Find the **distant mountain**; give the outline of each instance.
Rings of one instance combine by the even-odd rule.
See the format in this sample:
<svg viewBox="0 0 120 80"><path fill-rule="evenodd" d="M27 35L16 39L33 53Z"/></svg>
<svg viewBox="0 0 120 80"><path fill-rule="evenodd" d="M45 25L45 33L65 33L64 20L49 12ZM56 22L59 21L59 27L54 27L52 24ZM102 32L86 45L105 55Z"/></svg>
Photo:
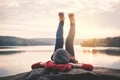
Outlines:
<svg viewBox="0 0 120 80"><path fill-rule="evenodd" d="M44 45L55 45L55 38L37 38L29 39L16 37L8 36L0 36L0 46L31 46ZM80 43L80 39L76 39L75 41L76 42L74 43L79 45Z"/></svg>
<svg viewBox="0 0 120 80"><path fill-rule="evenodd" d="M29 39L28 42L29 44L27 45L54 45L55 43L55 39L53 38L35 38L33 39Z"/></svg>
<svg viewBox="0 0 120 80"><path fill-rule="evenodd" d="M0 36L0 46L32 46L47 45L55 45L55 38L37 38L29 39L16 37L8 36ZM92 39L84 39L86 40L79 39L75 39L74 44L76 45L80 45L84 47L120 47L120 37L111 37L113 38L110 37L108 38L102 38L96 39L98 38Z"/></svg>
<svg viewBox="0 0 120 80"><path fill-rule="evenodd" d="M14 37L10 36L0 36L0 46L23 46L27 45L27 41L29 41L27 39Z"/></svg>
<svg viewBox="0 0 120 80"><path fill-rule="evenodd" d="M55 39L51 38L43 38L29 39L21 38L17 37L7 36L0 36L0 46L28 46L41 45L54 45L55 43Z"/></svg>

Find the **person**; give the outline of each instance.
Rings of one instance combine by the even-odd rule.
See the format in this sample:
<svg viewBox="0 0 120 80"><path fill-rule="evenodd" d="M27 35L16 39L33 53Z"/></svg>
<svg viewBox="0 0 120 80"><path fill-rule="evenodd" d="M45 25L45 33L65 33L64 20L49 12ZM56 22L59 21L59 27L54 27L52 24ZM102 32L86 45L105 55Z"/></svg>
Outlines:
<svg viewBox="0 0 120 80"><path fill-rule="evenodd" d="M79 63L78 62L75 58L74 46L73 46L75 34L75 20L74 13L70 13L68 14L70 22L70 27L68 35L66 41L65 45L65 49L63 49L64 41L63 32L63 28L65 19L64 14L63 12L59 12L59 21L58 28L56 34L56 40L54 52L51 57L51 60L47 62L39 62L35 63L30 67L33 69L42 67L54 70L63 71L69 70L73 68L79 68L91 71L93 68L93 66L91 64Z"/></svg>

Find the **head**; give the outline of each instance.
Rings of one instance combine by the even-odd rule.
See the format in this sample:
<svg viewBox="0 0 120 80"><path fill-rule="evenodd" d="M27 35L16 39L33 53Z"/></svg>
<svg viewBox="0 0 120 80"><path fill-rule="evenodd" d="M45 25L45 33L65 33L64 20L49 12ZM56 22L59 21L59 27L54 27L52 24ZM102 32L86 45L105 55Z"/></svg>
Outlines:
<svg viewBox="0 0 120 80"><path fill-rule="evenodd" d="M59 49L58 49L54 52L53 59L54 63L59 64L64 64L68 63L70 59L68 51L65 50L61 48Z"/></svg>

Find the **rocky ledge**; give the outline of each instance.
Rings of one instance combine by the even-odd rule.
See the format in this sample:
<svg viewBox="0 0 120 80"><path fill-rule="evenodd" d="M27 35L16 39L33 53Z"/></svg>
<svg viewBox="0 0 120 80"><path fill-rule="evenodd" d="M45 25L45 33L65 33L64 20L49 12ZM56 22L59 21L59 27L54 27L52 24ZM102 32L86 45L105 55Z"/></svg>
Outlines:
<svg viewBox="0 0 120 80"><path fill-rule="evenodd" d="M113 69L100 67L96 67L92 70L94 71L88 71L81 69L73 69L69 71L63 72L54 71L43 68L34 69L29 72L27 72L11 76L3 77L0 78L0 80L120 80L120 69Z"/></svg>

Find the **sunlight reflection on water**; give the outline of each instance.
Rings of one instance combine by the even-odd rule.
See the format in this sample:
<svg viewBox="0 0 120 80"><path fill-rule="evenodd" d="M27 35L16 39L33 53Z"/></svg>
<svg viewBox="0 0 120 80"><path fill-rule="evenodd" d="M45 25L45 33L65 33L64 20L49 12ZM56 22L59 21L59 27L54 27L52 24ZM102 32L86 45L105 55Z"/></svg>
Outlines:
<svg viewBox="0 0 120 80"><path fill-rule="evenodd" d="M36 62L42 61L43 62L50 60L51 54L53 53L54 47L52 46L20 46L22 47L17 46L16 47L10 48L5 48L0 49L0 76L12 75L15 74L23 72L30 71L31 69L31 64L35 63ZM105 47L107 48L101 47L93 47L95 48L89 47L85 47L75 46L75 53L76 53L75 55L77 60L81 63L90 63L94 65L95 66L104 67L115 68L119 69L120 67L120 49L118 48L113 48Z"/></svg>

